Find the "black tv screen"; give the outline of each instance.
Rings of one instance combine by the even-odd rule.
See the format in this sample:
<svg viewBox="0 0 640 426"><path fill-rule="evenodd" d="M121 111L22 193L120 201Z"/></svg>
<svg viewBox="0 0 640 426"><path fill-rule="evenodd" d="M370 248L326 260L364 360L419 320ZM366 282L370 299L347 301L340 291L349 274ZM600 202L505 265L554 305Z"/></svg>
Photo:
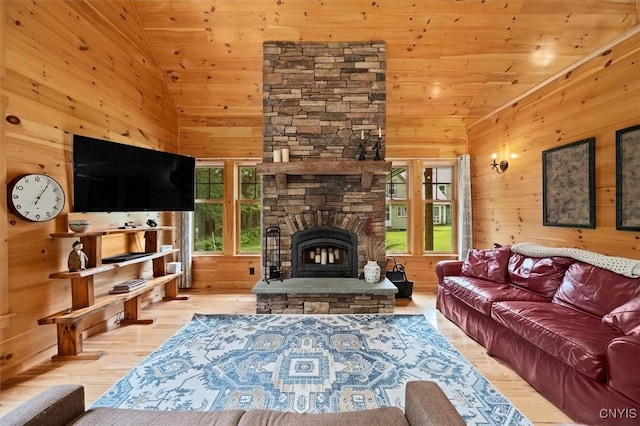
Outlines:
<svg viewBox="0 0 640 426"><path fill-rule="evenodd" d="M195 159L191 157L122 144L74 134L73 141L73 212L129 212L152 211L193 211L195 197L194 190L195 168Z"/></svg>

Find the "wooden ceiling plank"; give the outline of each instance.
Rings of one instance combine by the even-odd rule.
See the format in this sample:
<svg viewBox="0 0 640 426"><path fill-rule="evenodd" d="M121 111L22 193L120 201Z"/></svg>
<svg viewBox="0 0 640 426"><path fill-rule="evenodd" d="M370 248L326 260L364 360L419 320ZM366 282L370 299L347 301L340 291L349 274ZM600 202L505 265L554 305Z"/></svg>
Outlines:
<svg viewBox="0 0 640 426"><path fill-rule="evenodd" d="M258 109L260 100L255 98L254 85L261 91L262 43L267 40L292 41L356 41L380 39L387 43L387 69L389 86L397 82L399 87L388 87L390 111L414 115L416 110L442 117L450 114L479 117L505 103L628 30L637 23L637 0L589 0L573 1L531 0L480 2L452 2L448 0L413 1L405 0L371 2L366 0L343 3L339 8L324 2L274 2L270 0L241 0L230 2L217 2L205 0L133 0L180 114L188 110L200 115L207 110L226 116L232 102L239 102L238 109ZM441 94L430 98L424 94L434 88L434 81L440 86ZM240 95L232 95L226 86L238 91Z"/></svg>

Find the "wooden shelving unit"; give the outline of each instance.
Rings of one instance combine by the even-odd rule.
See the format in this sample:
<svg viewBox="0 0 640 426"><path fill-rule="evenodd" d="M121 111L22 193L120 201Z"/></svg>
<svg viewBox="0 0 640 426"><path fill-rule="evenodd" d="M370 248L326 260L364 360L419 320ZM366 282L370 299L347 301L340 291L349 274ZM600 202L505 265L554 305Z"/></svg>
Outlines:
<svg viewBox="0 0 640 426"><path fill-rule="evenodd" d="M159 252L158 235L160 231L173 230L173 227L160 226L162 227L112 229L75 233L68 232L51 234L51 238L77 238L83 243L88 259L88 268L80 271L63 271L51 273L49 278L71 280L72 305L70 309L53 314L39 320L38 324L57 324L58 355L53 358L61 360L82 359L97 359L102 356L102 352L83 353L82 342L82 321L91 315L100 312L117 303L123 303L124 318L120 321L120 325L153 323L153 319L144 319L140 317L141 311L142 295L160 285L164 285L165 293L164 300L186 300L187 297L178 295L178 279L183 273L166 274L165 257L177 253L177 249ZM146 281L144 285L126 293L105 295L97 298L94 293L94 276L105 272L152 260L154 278ZM102 264L102 236L113 234L130 234L144 231L145 241L145 250L149 255L117 263Z"/></svg>

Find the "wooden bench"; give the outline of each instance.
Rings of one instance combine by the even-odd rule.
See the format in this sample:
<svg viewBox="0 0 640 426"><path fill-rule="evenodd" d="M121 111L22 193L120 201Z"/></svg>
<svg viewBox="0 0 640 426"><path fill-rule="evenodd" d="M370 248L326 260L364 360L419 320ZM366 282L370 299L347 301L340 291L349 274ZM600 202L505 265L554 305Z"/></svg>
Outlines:
<svg viewBox="0 0 640 426"><path fill-rule="evenodd" d="M82 337L83 328L82 321L86 318L94 314L105 310L109 307L119 303L124 303L124 318L120 321L120 325L139 324L151 324L155 320L140 318L142 295L160 285L165 285L165 296L162 300L187 300L185 296L178 296L178 278L184 273L180 272L176 274L169 274L148 280L141 286L128 293L111 294L95 299L92 305L80 308L61 311L38 320L38 324L57 324L58 355L52 358L58 360L99 359L104 353L103 351L95 352L83 352Z"/></svg>

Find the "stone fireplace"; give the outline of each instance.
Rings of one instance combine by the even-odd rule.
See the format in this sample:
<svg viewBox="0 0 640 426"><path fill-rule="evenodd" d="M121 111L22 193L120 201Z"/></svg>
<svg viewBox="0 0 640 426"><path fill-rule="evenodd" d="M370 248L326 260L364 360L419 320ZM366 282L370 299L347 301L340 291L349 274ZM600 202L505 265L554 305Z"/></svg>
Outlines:
<svg viewBox="0 0 640 426"><path fill-rule="evenodd" d="M381 239L385 238L385 182L392 165L384 161L385 154L386 46L381 42L315 43L265 42L263 67L264 127L262 163L257 167L262 176L262 227L277 226L281 229L281 273L283 278L300 277L357 277L366 262L361 234L364 222L370 217L372 234ZM290 162L274 162L274 150L289 149ZM364 161L357 160L363 154Z"/></svg>

